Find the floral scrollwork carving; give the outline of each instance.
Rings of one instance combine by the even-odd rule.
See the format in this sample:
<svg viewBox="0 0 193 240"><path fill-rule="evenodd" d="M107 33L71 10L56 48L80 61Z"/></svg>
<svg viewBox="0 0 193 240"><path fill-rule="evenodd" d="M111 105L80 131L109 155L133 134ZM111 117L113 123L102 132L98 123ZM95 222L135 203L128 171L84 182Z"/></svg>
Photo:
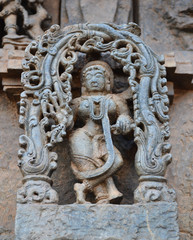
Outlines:
<svg viewBox="0 0 193 240"><path fill-rule="evenodd" d="M70 106L72 98L71 88L72 72L78 59L78 52L87 53L100 52L109 52L111 57L123 66L123 72L128 75L128 82L132 93L134 114L132 122L132 128L134 132L135 141L138 148L135 159L136 170L140 177L140 188L142 183L145 192L152 188L150 182L157 186L161 184L163 187L155 187L159 193L152 194L160 197L142 197L141 192L136 190L135 198L137 202L142 201L147 201L165 200L163 190L167 188L164 176L167 165L171 162L170 145L167 141L169 137L169 131L168 102L164 63L163 58L156 55L140 38L140 29L136 24L132 23L127 25L101 24L85 24L69 26L61 30L58 25L54 25L40 38L35 41L32 41L26 49L26 56L23 64L22 83L25 91L21 94L20 109L20 124L25 130L25 135L20 136L20 144L22 148L19 152L19 165L24 176L33 175L33 182L36 176L43 176L51 177L51 174L56 167L56 154L51 151L55 144L62 141L65 136L67 131L71 129L74 124L72 110ZM168 190L168 196L175 195ZM100 169L95 172L99 173Z"/></svg>

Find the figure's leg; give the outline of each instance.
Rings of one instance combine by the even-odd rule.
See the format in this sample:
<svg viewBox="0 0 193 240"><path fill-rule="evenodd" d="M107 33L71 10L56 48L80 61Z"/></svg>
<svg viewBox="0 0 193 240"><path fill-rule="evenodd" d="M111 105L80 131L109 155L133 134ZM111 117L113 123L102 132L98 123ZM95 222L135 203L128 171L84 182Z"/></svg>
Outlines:
<svg viewBox="0 0 193 240"><path fill-rule="evenodd" d="M91 140L87 134L85 134L84 128L81 128L76 130L69 137L72 155L73 157L71 164L72 169L75 175L82 183L76 183L74 184L74 188L76 195L76 202L81 204L86 203L86 193L91 190L89 185L85 179L85 181L79 178L77 174L75 173L82 172L96 169L96 166L90 161L86 158L91 158L93 149L92 148Z"/></svg>
<svg viewBox="0 0 193 240"><path fill-rule="evenodd" d="M95 195L97 203L104 203L104 201L108 202L108 195L106 187L106 184L100 184L93 188L92 187L89 182L90 181L84 180L83 180L82 184L78 183L77 182L74 186L74 188L76 195L76 202L81 204L88 203L86 200L86 193L90 191L91 192L92 190ZM75 165L72 161L71 165L73 170L76 176L76 168L78 171L92 170L97 168L96 167L96 166L88 161L83 161L78 158L79 159L74 158L76 164ZM98 159L97 163L102 166L103 162L99 159ZM78 170L76 166L76 165L77 164L79 165ZM81 165L80 163L81 160Z"/></svg>
<svg viewBox="0 0 193 240"><path fill-rule="evenodd" d="M87 185L92 189L98 185L103 182L110 177L118 170L119 170L123 163L123 160L121 155L119 151L115 148L114 147L115 153L115 157L113 166L104 174L94 179L89 179L85 181L87 181ZM108 156L106 153L104 161L106 161L108 157ZM109 183L112 184L112 180L111 179ZM115 187L113 182L112 188Z"/></svg>
<svg viewBox="0 0 193 240"><path fill-rule="evenodd" d="M90 185L88 181L84 179L82 183L76 183L74 184L74 188L76 196L76 203L83 204L88 203L90 203L86 201L86 196L87 192L91 191L93 190ZM76 161L75 159L76 164L72 162L71 165L73 171L76 176L76 170L80 171L93 170L97 168L93 164L89 162L76 159ZM76 163L77 165L78 163L78 169L77 167Z"/></svg>
<svg viewBox="0 0 193 240"><path fill-rule="evenodd" d="M86 203L86 193L89 191L93 191L96 197L97 203L101 203L105 201L115 201L116 198L121 198L121 195L116 188L112 179L106 180L110 177L122 166L123 160L119 151L114 147L115 155L114 163L112 167L105 173L98 177L94 179L87 179L83 180L82 184L78 183L74 184L74 189L76 193L77 199L77 203ZM101 166L106 162L108 158L108 154L103 155L102 159L97 159L97 165L82 156L86 156L92 159L93 151L91 142L89 137L85 133L82 129L78 129L71 135L70 140L71 144L72 152L75 157L72 163L72 168L74 173L80 181L77 173L95 169ZM108 200L106 199L108 194ZM82 140L80 143L80 138ZM107 200L102 200L102 198Z"/></svg>
<svg viewBox="0 0 193 240"><path fill-rule="evenodd" d="M87 203L85 199L86 197L86 193L89 191L93 191L96 197L97 204L107 203L111 202L112 203L120 203L121 199L122 199L122 195L117 189L111 176L122 166L123 161L121 156L118 150L116 150L115 153L115 161L111 169L105 174L100 177L96 178L92 180L84 180L82 184L78 183L74 184L74 189L76 193L77 199L77 203ZM77 164L79 165L78 170L81 171L91 170L96 168L92 163L88 162L82 162L82 160L81 159L81 164ZM76 170L75 169L73 165L73 162L72 164L72 169ZM78 160L75 161L78 163Z"/></svg>
<svg viewBox="0 0 193 240"><path fill-rule="evenodd" d="M76 203L81 204L90 203L86 201L86 195L87 191L86 186L84 183L80 184L81 183L75 183L74 186L74 188L76 196Z"/></svg>
<svg viewBox="0 0 193 240"><path fill-rule="evenodd" d="M7 30L7 35L10 36L14 36L18 35L16 34L16 30L17 24L16 26L17 18L16 14L11 14L5 17L5 26Z"/></svg>
<svg viewBox="0 0 193 240"><path fill-rule="evenodd" d="M95 187L94 188L93 192L94 192L96 199L96 203L99 204L104 204L109 203L109 197L106 186L106 183L102 183L100 184Z"/></svg>
<svg viewBox="0 0 193 240"><path fill-rule="evenodd" d="M115 185L112 177L110 177L106 179L106 182L108 194L110 203L117 203L117 204L121 202L123 195L121 192L119 192Z"/></svg>

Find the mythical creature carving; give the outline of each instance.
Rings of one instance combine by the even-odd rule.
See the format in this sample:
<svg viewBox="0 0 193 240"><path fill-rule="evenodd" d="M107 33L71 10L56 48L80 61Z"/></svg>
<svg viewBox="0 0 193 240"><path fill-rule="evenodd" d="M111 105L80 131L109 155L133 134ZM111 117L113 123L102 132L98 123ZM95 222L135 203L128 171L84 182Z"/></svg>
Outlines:
<svg viewBox="0 0 193 240"><path fill-rule="evenodd" d="M5 30L7 33L7 35L3 37L3 44L5 48L10 49L14 48L25 49L25 48L31 41L28 36L18 34L17 31L20 30L18 24L18 17L21 16L22 22L22 31L27 30L28 35L33 38L36 38L36 36L43 34L43 29L42 31L41 25L42 21L49 17L46 10L42 7L43 0L28 0L22 4L21 0L0 0L0 6L2 7L2 11L0 13L0 18L4 19L5 26ZM33 12L33 14L30 13Z"/></svg>
<svg viewBox="0 0 193 240"><path fill-rule="evenodd" d="M73 154L72 167L75 174L82 183L78 183L74 186L77 196L77 203L85 203L85 195L90 190L94 191L97 203L106 203L116 201L121 198L121 194L115 186L111 176L122 166L122 158L119 152L113 145L111 137L111 132L115 134L126 134L132 129L134 133L134 139L138 148L135 159L135 163L140 182L134 196L136 202L161 201L172 201L176 198L174 192L168 189L164 176L167 165L171 162L170 145L167 141L169 134L168 102L164 63L163 57L158 57L140 38L140 29L135 23L125 25L105 24L86 24L74 25L61 29L58 25L54 25L39 39L30 43L26 50L26 56L23 66L22 83L25 91L21 94L20 111L20 124L25 130L25 135L20 136L20 143L22 148L19 152L19 165L24 176L24 185L18 194L18 202L25 202L35 201L31 194L32 182L36 181L38 186L45 183L51 184L51 175L56 167L56 154L51 151L55 143L62 142L67 132L71 133L69 138ZM133 113L132 120L129 114L129 110L122 96L118 94L112 94L113 76L111 68L104 61L97 61L88 63L83 70L82 77L82 97L72 99L71 86L73 69L78 60L78 53L91 54L107 52L113 60L121 65L128 78L130 98L133 99ZM73 125L76 120L76 116L82 117L84 121L84 126L72 132ZM46 188L41 202L49 202L44 198L48 195L47 191L52 191L51 196L55 196L50 202L57 202L57 197L50 185L50 189ZM151 197L152 193L156 192L155 196ZM167 192L167 197L163 194Z"/></svg>

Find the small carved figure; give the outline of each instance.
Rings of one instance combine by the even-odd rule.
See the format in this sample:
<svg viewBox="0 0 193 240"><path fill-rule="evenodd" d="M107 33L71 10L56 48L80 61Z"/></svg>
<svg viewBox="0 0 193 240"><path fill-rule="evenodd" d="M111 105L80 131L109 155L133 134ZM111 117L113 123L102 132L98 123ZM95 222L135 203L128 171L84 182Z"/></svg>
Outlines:
<svg viewBox="0 0 193 240"><path fill-rule="evenodd" d="M21 13L23 15L24 23L27 19L28 14L27 12L21 4L20 2L22 2L19 0L0 0L0 6L2 7L2 11L0 13L0 18L3 18L5 23L5 30L7 33L7 34L3 39L3 45L6 46L7 49L12 49L14 45L19 47L21 46L25 47L29 44L30 40L25 36L24 35L20 35L20 36L16 33L18 29L17 22L17 17L18 13Z"/></svg>
<svg viewBox="0 0 193 240"><path fill-rule="evenodd" d="M111 136L111 131L115 134L126 134L131 130L133 121L129 115L129 111L125 100L118 94L112 94L113 80L113 73L109 65L102 61L92 61L85 66L82 73L82 96L73 100L72 105L75 120L78 117L83 120L84 126L73 131L69 138L73 156L73 160L71 165L74 173L78 180L82 181L82 183L77 183L73 186L77 197L77 203L86 203L86 194L88 191L92 191L96 197L96 201L98 204L105 203L116 203L120 202L122 195L117 189L113 181L112 176L122 166L123 162L122 156L118 150L113 144Z"/></svg>
<svg viewBox="0 0 193 240"><path fill-rule="evenodd" d="M0 13L0 18L3 18L5 23L5 30L7 34L3 39L3 44L7 49L14 48L15 45L19 48L25 48L30 42L31 41L27 36L23 35L18 35L17 33L18 27L17 23L19 14L20 15L22 15L23 21L23 25L21 26L25 29L26 28L31 37L35 38L38 35L43 34L43 30L41 28L41 24L43 20L47 18L47 12L42 6L43 0L27 0L27 9L22 5L21 0L0 0L0 5L2 9ZM29 14L28 9L33 9L35 13L36 14Z"/></svg>
<svg viewBox="0 0 193 240"><path fill-rule="evenodd" d="M121 0L85 0L78 0L74 1L68 0L61 0L60 17L62 26L65 26L66 24L79 23L89 22L96 23L109 22L113 23L120 24L126 23L133 20L133 12L134 12L132 0L123 1Z"/></svg>
<svg viewBox="0 0 193 240"><path fill-rule="evenodd" d="M44 32L41 27L41 23L46 19L49 19L50 17L47 12L45 8L42 5L44 0L28 0L28 6L29 8L34 10L35 13L30 15L29 14L27 20L24 25L27 28L28 32L32 38L36 38L36 36L41 35L44 33Z"/></svg>

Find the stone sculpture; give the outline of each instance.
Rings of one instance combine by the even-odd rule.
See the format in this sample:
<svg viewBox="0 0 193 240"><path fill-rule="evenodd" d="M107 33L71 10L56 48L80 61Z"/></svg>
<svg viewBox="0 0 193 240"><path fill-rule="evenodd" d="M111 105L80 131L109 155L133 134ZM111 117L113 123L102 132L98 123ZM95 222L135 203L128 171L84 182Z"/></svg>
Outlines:
<svg viewBox="0 0 193 240"><path fill-rule="evenodd" d="M74 187L77 197L77 203L86 203L85 193L89 191L93 191L96 197L97 203L103 203L116 202L121 199L122 195L116 188L111 176L115 172L122 166L123 162L120 152L113 145L111 135L111 131L116 134L124 133L125 134L130 131L132 123L125 100L118 95L112 94L113 78L113 73L110 67L105 62L99 61L92 61L87 64L83 70L82 83L82 93L81 97L77 98L72 101L74 112L74 119L78 116L84 120L85 125L81 128L79 128L72 133L70 137L70 142L72 150L73 156L72 168L77 178L83 181L83 184L76 183ZM116 121L116 124L111 126L110 124Z"/></svg>
<svg viewBox="0 0 193 240"><path fill-rule="evenodd" d="M76 0L72 1L70 0L61 0L60 13L61 25L64 26L67 24L82 23L90 22L95 23L112 22L117 24L121 24L133 21L134 17L134 9L133 2L130 0L125 1L123 0L105 0L107 1L100 0L96 1L94 0Z"/></svg>
<svg viewBox="0 0 193 240"><path fill-rule="evenodd" d="M4 19L5 26L5 30L7 33L7 35L3 37L3 44L5 48L10 49L25 49L25 47L32 41L26 35L22 35L17 33L18 30L20 30L18 24L18 17L21 16L22 22L22 31L27 30L27 32L30 36L30 37L34 38L39 35L43 34L43 29L42 31L41 25L42 21L48 17L47 11L42 7L43 0L27 0L24 7L23 4L22 6L21 0L1 0L0 3L1 8L2 6L2 10L0 13L0 18ZM30 11L36 12L30 15Z"/></svg>
<svg viewBox="0 0 193 240"><path fill-rule="evenodd" d="M113 145L111 138L111 131L115 134L126 134L132 129L134 133L134 140L137 146L135 161L136 170L139 176L139 185L134 194L135 202L170 201L175 201L175 192L167 187L164 175L167 165L171 162L170 145L167 140L169 136L168 102L164 63L163 57L158 57L140 38L140 29L136 24L132 23L126 25L104 24L86 24L74 25L61 29L58 25L54 25L39 39L30 43L26 50L26 56L23 65L22 83L25 91L21 94L20 109L20 124L25 130L25 135L20 136L20 144L22 148L19 152L19 165L24 176L24 184L18 192L18 203L25 203L29 202L56 203L58 199L56 191L51 188L51 175L57 166L57 154L51 151L55 144L62 141L71 132L70 139L73 156L72 167L75 174L82 183L74 184L78 203L86 203L85 196L89 190L93 190L97 203L108 203L121 198L121 194L116 188L111 177L119 168L122 164L121 155ZM114 61L121 65L124 73L128 76L128 81L133 102L133 113L131 119L125 100L118 95L112 94L113 76L111 68L102 61L89 62L83 70L82 83L82 94L80 98L72 99L71 85L73 69L78 60L78 52L86 54L108 53ZM77 115L84 117L84 127L71 131ZM86 144L79 151L78 146Z"/></svg>

